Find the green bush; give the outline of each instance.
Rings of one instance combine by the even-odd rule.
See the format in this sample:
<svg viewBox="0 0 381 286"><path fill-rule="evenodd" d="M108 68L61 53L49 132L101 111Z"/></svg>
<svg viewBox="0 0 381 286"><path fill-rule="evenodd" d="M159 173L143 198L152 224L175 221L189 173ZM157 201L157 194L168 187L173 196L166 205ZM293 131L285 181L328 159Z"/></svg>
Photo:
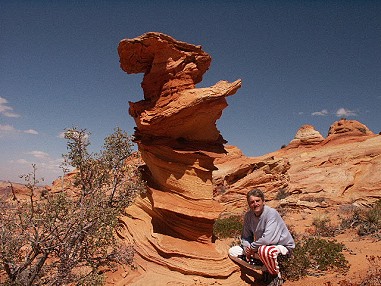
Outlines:
<svg viewBox="0 0 381 286"><path fill-rule="evenodd" d="M289 258L279 258L280 269L282 274L286 279L293 280L297 280L304 276L317 274L328 270L332 270L341 272L345 272L349 269L349 265L342 252L344 245L334 240L326 240L322 238L314 237L309 237L304 240L297 242L294 250L292 254Z"/></svg>
<svg viewBox="0 0 381 286"><path fill-rule="evenodd" d="M231 216L229 217L217 219L213 227L213 233L215 237L220 238L236 238L236 237L241 235L241 233L243 226L243 220L241 216Z"/></svg>
<svg viewBox="0 0 381 286"><path fill-rule="evenodd" d="M327 237L331 237L335 235L336 233L336 229L331 223L331 221L329 217L325 216L321 216L321 217L314 218L312 224L315 228L315 235L320 236Z"/></svg>
<svg viewBox="0 0 381 286"><path fill-rule="evenodd" d="M377 200L372 207L368 209L362 208L354 208L349 216L343 219L342 218L341 227L342 229L353 228L357 229L357 233L361 236L370 235L375 235L380 237L381 219L381 199Z"/></svg>

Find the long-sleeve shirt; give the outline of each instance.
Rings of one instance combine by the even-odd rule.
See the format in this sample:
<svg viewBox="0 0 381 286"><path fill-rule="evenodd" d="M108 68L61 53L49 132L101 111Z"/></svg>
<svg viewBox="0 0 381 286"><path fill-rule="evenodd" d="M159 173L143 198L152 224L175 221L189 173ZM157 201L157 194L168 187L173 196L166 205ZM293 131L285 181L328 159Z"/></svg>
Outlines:
<svg viewBox="0 0 381 286"><path fill-rule="evenodd" d="M247 247L249 246L256 251L258 250L259 246L264 245L282 245L289 249L295 248L295 243L284 221L279 214L275 209L265 205L262 213L258 218L251 209L245 214L243 230L241 240L242 246Z"/></svg>

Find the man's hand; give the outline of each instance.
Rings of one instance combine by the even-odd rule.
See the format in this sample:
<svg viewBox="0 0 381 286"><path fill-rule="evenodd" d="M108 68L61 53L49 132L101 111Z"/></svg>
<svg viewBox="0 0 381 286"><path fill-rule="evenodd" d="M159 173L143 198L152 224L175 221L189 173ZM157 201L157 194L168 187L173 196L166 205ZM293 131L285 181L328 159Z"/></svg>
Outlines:
<svg viewBox="0 0 381 286"><path fill-rule="evenodd" d="M255 250L250 247L247 247L244 249L247 261L249 261L252 256L253 258L255 254Z"/></svg>

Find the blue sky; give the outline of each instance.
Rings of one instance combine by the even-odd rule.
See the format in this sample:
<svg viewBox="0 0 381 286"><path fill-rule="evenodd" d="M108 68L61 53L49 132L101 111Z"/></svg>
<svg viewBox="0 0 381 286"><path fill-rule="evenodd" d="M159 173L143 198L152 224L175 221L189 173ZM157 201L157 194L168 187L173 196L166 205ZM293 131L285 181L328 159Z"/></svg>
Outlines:
<svg viewBox="0 0 381 286"><path fill-rule="evenodd" d="M117 126L132 134L135 124L128 114L128 101L137 101L143 98L140 84L143 74L127 75L120 69L117 48L119 41L125 38L133 38L149 31L156 31L168 34L176 39L201 46L212 58L211 67L198 87L210 86L221 80L233 81L242 78L242 88L234 95L228 98L229 103L217 125L223 136L230 144L238 146L247 156L257 156L271 152L290 142L302 124L311 124L325 137L331 124L342 117L359 120L376 133L381 132L381 1L153 1L8 1L0 0L0 180L20 181L18 175L30 172L32 163L37 164L37 176L44 177L47 184L62 174L58 167L62 154L66 152L66 141L58 136L67 128L75 126L89 130L92 134L90 138L94 151L99 150L104 138Z"/></svg>

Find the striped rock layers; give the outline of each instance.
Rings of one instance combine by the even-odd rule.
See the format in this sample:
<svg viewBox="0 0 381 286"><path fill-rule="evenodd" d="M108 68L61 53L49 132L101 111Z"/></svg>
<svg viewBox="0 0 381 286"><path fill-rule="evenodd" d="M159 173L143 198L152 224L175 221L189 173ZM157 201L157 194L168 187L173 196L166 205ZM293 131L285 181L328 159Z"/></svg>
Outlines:
<svg viewBox="0 0 381 286"><path fill-rule="evenodd" d="M144 174L148 184L148 192L147 197L139 199L135 205L127 210L128 216L123 217L125 227L119 231L121 236L134 241L138 253L145 263L154 263L182 273L216 277L226 277L236 270L235 266L228 260L224 251L218 251L212 241L213 224L224 208L213 198L212 172L216 169L214 162L215 158L226 152L223 145L225 142L216 126L216 121L220 118L223 109L227 106L226 97L235 93L241 86L240 80L230 83L223 80L208 88L195 88L209 67L211 60L210 56L197 46L178 41L169 36L159 33L147 33L139 37L122 40L118 47L121 68L128 73L144 73L142 84L145 99L134 103L130 102L129 112L136 122L135 139L145 164Z"/></svg>

